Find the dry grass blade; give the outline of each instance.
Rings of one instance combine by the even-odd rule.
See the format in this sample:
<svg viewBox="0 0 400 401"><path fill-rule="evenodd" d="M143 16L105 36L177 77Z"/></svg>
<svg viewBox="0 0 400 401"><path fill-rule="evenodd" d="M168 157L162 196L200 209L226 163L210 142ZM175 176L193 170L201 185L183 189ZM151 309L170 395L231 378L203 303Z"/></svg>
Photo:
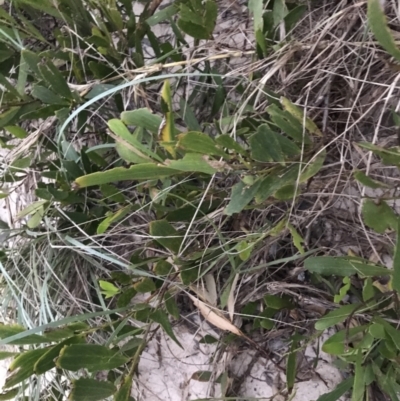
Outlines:
<svg viewBox="0 0 400 401"><path fill-rule="evenodd" d="M201 301L193 296L189 294L190 299L193 301L194 305L198 308L200 312L207 321L215 326L221 330L228 331L241 337L244 337L243 333L234 325L227 319L220 314L219 311L214 308L212 308L205 303Z"/></svg>

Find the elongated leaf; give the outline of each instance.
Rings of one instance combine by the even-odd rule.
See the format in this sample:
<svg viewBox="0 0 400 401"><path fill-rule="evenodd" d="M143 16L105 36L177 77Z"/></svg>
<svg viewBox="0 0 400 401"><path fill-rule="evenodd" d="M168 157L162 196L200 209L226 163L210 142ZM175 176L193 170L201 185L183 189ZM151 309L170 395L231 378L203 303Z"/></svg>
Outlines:
<svg viewBox="0 0 400 401"><path fill-rule="evenodd" d="M152 221L150 224L150 235L159 243L163 246L171 251L176 254L178 253L182 242L182 235L179 234L172 225L165 220L160 220L156 221Z"/></svg>
<svg viewBox="0 0 400 401"><path fill-rule="evenodd" d="M164 111L164 121L160 127L159 135L159 139L164 147L170 154L174 158L176 158L176 153L174 141L175 141L175 127L173 110L172 105L172 98L170 84L168 79L164 83L161 93L162 108Z"/></svg>
<svg viewBox="0 0 400 401"><path fill-rule="evenodd" d="M342 322L348 318L360 305L354 304L345 305L337 309L330 312L315 323L315 330L324 330L337 324Z"/></svg>
<svg viewBox="0 0 400 401"><path fill-rule="evenodd" d="M388 185L384 183L371 178L372 177L367 176L364 172L360 171L357 171L353 174L355 179L363 185L367 187L374 188L374 189L379 188L386 188L390 187Z"/></svg>
<svg viewBox="0 0 400 401"><path fill-rule="evenodd" d="M132 210L131 206L127 206L123 208L110 215L99 224L97 230L97 234L102 234L107 231L107 230L110 226L112 224L122 219Z"/></svg>
<svg viewBox="0 0 400 401"><path fill-rule="evenodd" d="M304 116L304 111L299 108L299 107L295 105L286 98L282 97L281 99L281 103L285 110L287 111L303 125L304 125L305 122L305 128L312 134L314 134L318 136L322 136L321 132L317 126L311 119L306 116Z"/></svg>
<svg viewBox="0 0 400 401"><path fill-rule="evenodd" d="M187 153L182 159L178 160L172 160L165 161L165 165L173 169L185 172L198 172L207 174L211 175L215 173L219 170L223 170L225 164L210 160L208 156L196 153Z"/></svg>
<svg viewBox="0 0 400 401"><path fill-rule="evenodd" d="M108 184L126 180L150 180L159 179L179 174L179 171L159 165L151 163L143 163L145 164L134 165L127 169L120 167L115 168L102 172L97 172L80 177L75 180L76 185L82 188L91 186Z"/></svg>
<svg viewBox="0 0 400 401"><path fill-rule="evenodd" d="M75 345L66 346L61 350L60 355L56 362L57 367L68 370L75 371L84 368L91 372L94 372L102 370L110 370L118 367L126 363L128 359L121 355L118 350L112 350L104 346L92 344L73 344Z"/></svg>
<svg viewBox="0 0 400 401"><path fill-rule="evenodd" d="M242 181L237 184L235 184L232 190L231 199L224 211L224 214L228 215L232 215L236 213L240 213L254 198L260 186L261 181L257 180L256 182L251 185L247 185Z"/></svg>
<svg viewBox="0 0 400 401"><path fill-rule="evenodd" d="M230 135L226 134L222 134L215 139L215 142L222 147L231 150L233 150L240 154L245 155L246 153L245 149L234 140Z"/></svg>
<svg viewBox="0 0 400 401"><path fill-rule="evenodd" d="M4 324L0 324L0 338L3 339L10 337L19 333L25 332L26 330L24 327L17 324L6 325ZM49 339L40 335L34 334L25 337L19 340L12 341L10 344L17 345L40 344L45 343L50 343Z"/></svg>
<svg viewBox="0 0 400 401"><path fill-rule="evenodd" d="M394 253L393 264L393 268L394 272L392 282L393 289L399 293L400 293L400 219L397 219L397 239Z"/></svg>
<svg viewBox="0 0 400 401"><path fill-rule="evenodd" d="M114 395L114 401L129 401L132 386L133 382L133 379L131 375L129 375L124 378L122 384L118 390Z"/></svg>
<svg viewBox="0 0 400 401"><path fill-rule="evenodd" d="M126 111L121 114L121 119L126 125L130 126L134 126L141 127L155 134L159 132L158 131L162 121L161 117L152 113L149 109L145 108L141 108L143 109L139 109L132 111Z"/></svg>
<svg viewBox="0 0 400 401"><path fill-rule="evenodd" d="M399 61L400 61L400 51L395 42L393 35L392 35L388 26L386 17L382 8L380 0L368 0L368 9L367 13L369 26L379 43L388 53Z"/></svg>
<svg viewBox="0 0 400 401"><path fill-rule="evenodd" d="M157 154L153 152L137 140L129 131L122 121L117 119L112 119L107 122L109 127L117 136L116 141L121 140L123 146L129 146L129 150L131 150L136 153L140 157L146 159L149 161L158 160L156 161L162 162L162 160Z"/></svg>
<svg viewBox="0 0 400 401"><path fill-rule="evenodd" d="M362 277L366 277L390 275L393 274L393 271L380 266L374 265L355 258L335 257L311 257L306 260L304 266L307 270L324 275L350 276L356 274L360 275Z"/></svg>
<svg viewBox="0 0 400 401"><path fill-rule="evenodd" d="M291 140L271 130L267 124L262 124L257 128L257 132L250 138L251 155L254 160L262 162L278 162L284 165L287 158L300 154L300 149Z"/></svg>
<svg viewBox="0 0 400 401"><path fill-rule="evenodd" d="M54 361L59 355L62 349L66 345L81 343L85 342L84 336L76 336L67 339L61 342L55 346L51 348L44 354L38 359L34 366L34 370L35 374L39 375L44 373L54 368L56 365Z"/></svg>
<svg viewBox="0 0 400 401"><path fill-rule="evenodd" d="M18 356L11 364L9 368L11 374L6 380L4 387L6 389L13 387L33 375L34 371L34 367L37 361L47 352L48 352L49 348L40 348L31 351L27 351Z"/></svg>
<svg viewBox="0 0 400 401"><path fill-rule="evenodd" d="M73 381L72 390L69 399L72 401L95 401L102 400L111 396L116 392L116 388L113 383L106 381L99 381L92 379L83 378Z"/></svg>
<svg viewBox="0 0 400 401"><path fill-rule="evenodd" d="M364 399L365 388L364 377L364 368L362 364L363 360L363 356L362 351L360 348L357 353L356 359L355 370L354 382L353 386L352 401L363 401Z"/></svg>
<svg viewBox="0 0 400 401"><path fill-rule="evenodd" d="M356 338L363 337L364 334L360 334L368 330L368 325L359 326L353 327L349 329L344 329L332 335L329 339L325 341L322 347L323 351L332 355L339 355L344 354L346 350L347 344L352 342Z"/></svg>
<svg viewBox="0 0 400 401"><path fill-rule="evenodd" d="M254 20L254 27L255 35L257 42L258 46L259 46L265 54L266 51L266 47L264 33L264 27L263 12L264 2L261 0L249 0L249 5L248 3L249 10Z"/></svg>
<svg viewBox="0 0 400 401"><path fill-rule="evenodd" d="M0 393L0 401L13 400L15 400L15 398L18 394L21 391L19 390L21 389L17 388L4 393Z"/></svg>
<svg viewBox="0 0 400 401"><path fill-rule="evenodd" d="M207 155L220 156L226 158L230 157L227 154L217 147L214 141L211 137L206 134L199 132L192 132L194 131L178 135L178 147L186 151L200 153Z"/></svg>
<svg viewBox="0 0 400 401"><path fill-rule="evenodd" d="M55 93L44 86L36 85L33 88L32 92L32 96L38 99L44 103L51 105L68 105L68 102L64 99L59 96Z"/></svg>
<svg viewBox="0 0 400 401"><path fill-rule="evenodd" d="M328 393L324 394L319 397L317 401L337 401L341 397L348 391L353 387L354 379L354 377L349 377L337 385L335 389Z"/></svg>
<svg viewBox="0 0 400 401"><path fill-rule="evenodd" d="M159 309L150 314L150 319L157 323L161 325L167 334L182 348L184 348L182 346L176 337L172 329L172 327L168 318L167 314L160 309Z"/></svg>

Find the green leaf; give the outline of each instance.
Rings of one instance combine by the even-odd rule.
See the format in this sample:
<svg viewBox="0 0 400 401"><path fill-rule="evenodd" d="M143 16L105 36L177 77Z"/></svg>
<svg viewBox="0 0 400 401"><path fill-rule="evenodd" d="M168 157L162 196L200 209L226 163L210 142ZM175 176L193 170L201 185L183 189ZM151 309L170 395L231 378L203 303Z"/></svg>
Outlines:
<svg viewBox="0 0 400 401"><path fill-rule="evenodd" d="M18 353L5 351L0 351L0 360L8 359L8 358L18 355Z"/></svg>
<svg viewBox="0 0 400 401"><path fill-rule="evenodd" d="M394 252L393 265L393 269L394 273L393 274L392 285L393 289L399 293L400 293L400 219L397 219L397 224L398 226L396 227L397 231L397 238Z"/></svg>
<svg viewBox="0 0 400 401"><path fill-rule="evenodd" d="M38 99L44 103L52 105L54 104L57 105L68 105L68 102L64 99L59 96L55 93L47 88L39 85L35 85L33 88L32 92L32 96Z"/></svg>
<svg viewBox="0 0 400 401"><path fill-rule="evenodd" d="M152 16L147 19L146 22L150 27L154 26L163 21L168 20L176 14L178 13L178 9L176 5L172 4L158 11Z"/></svg>
<svg viewBox="0 0 400 401"><path fill-rule="evenodd" d="M164 297L165 305L167 311L170 315L176 319L178 319L180 318L180 314L179 309L174 296L171 292L167 292Z"/></svg>
<svg viewBox="0 0 400 401"><path fill-rule="evenodd" d="M352 304L348 305L344 305L339 308L328 313L320 319L315 323L315 330L324 330L337 324L342 322L348 318L359 306L358 304Z"/></svg>
<svg viewBox="0 0 400 401"><path fill-rule="evenodd" d="M247 185L242 181L234 185L232 189L231 198L229 203L225 209L224 214L228 215L232 215L236 213L240 213L254 198L260 186L261 181L257 179L251 186Z"/></svg>
<svg viewBox="0 0 400 401"><path fill-rule="evenodd" d="M118 367L128 362L129 359L121 355L118 350L112 350L106 347L94 344L75 344L66 346L61 350L60 355L56 362L56 367L64 369L74 371L81 369L86 369L90 372L96 372L102 370L110 370Z"/></svg>
<svg viewBox="0 0 400 401"><path fill-rule="evenodd" d="M208 156L196 153L187 153L182 159L178 160L168 160L164 163L169 167L179 171L188 172L198 172L207 174L212 175L218 171L223 169L223 165L219 163L209 159Z"/></svg>
<svg viewBox="0 0 400 401"><path fill-rule="evenodd" d="M17 399L16 398L16 397L20 391L20 388L15 388L17 389L13 389L5 393L0 393L0 401L13 400Z"/></svg>
<svg viewBox="0 0 400 401"><path fill-rule="evenodd" d="M214 372L208 371L197 371L193 373L191 377L191 380L195 380L201 382L208 382L211 380L213 373Z"/></svg>
<svg viewBox="0 0 400 401"><path fill-rule="evenodd" d="M108 127L117 135L116 140L117 142L126 147L133 152L138 156L148 161L152 161L156 160L162 163L162 160L159 156L143 145L132 135L122 121L117 119L112 119L108 121Z"/></svg>
<svg viewBox="0 0 400 401"><path fill-rule="evenodd" d="M71 337L78 333L82 331L85 331L89 329L89 325L83 322L76 322L78 323L73 323L66 326L55 329L45 331L44 336L51 341L59 341L69 337Z"/></svg>
<svg viewBox="0 0 400 401"><path fill-rule="evenodd" d="M304 267L309 271L323 275L352 276L350 275L358 274L362 277L366 277L390 275L394 273L392 271L383 267L368 263L356 258L344 257L328 257L313 257L306 259Z"/></svg>
<svg viewBox="0 0 400 401"><path fill-rule="evenodd" d="M303 127L304 123L305 120L305 128L312 134L314 134L318 136L322 136L321 132L317 126L311 119L306 116L304 116L304 111L284 97L281 98L281 103L284 109L288 112L302 124Z"/></svg>
<svg viewBox="0 0 400 401"><path fill-rule="evenodd" d="M368 278L365 279L362 294L364 303L370 300L375 296L375 292L372 280L369 276Z"/></svg>
<svg viewBox="0 0 400 401"><path fill-rule="evenodd" d="M365 388L364 377L363 356L361 348L357 353L356 357L355 372L352 397L351 401L362 401L364 400Z"/></svg>
<svg viewBox="0 0 400 401"><path fill-rule="evenodd" d="M23 139L27 137L28 135L27 131L24 129L18 126L7 126L3 128L13 135L13 136L19 139Z"/></svg>
<svg viewBox="0 0 400 401"><path fill-rule="evenodd" d="M99 185L114 183L120 181L131 180L157 180L175 175L179 173L177 170L152 163L146 163L142 164L134 165L127 169L122 167L118 167L102 172L98 172L79 177L75 181L78 187L82 188Z"/></svg>
<svg viewBox="0 0 400 401"><path fill-rule="evenodd" d="M24 327L17 324L6 325L4 324L0 324L0 339L4 339L26 331ZM34 335L29 335L19 340L15 340L9 344L16 345L20 345L39 344L48 343L50 342L46 337L36 334L32 334Z"/></svg>
<svg viewBox="0 0 400 401"><path fill-rule="evenodd" d="M347 345L357 339L364 337L364 332L368 329L368 325L362 325L339 331L326 340L322 346L323 351L332 355L340 355L345 354L346 350L348 347Z"/></svg>
<svg viewBox="0 0 400 401"><path fill-rule="evenodd" d="M121 113L121 119L126 125L131 126L141 127L151 132L152 133L157 134L160 126L162 122L162 118L160 116L153 114L150 110L146 108L141 108L143 109L139 109L132 111L126 111Z"/></svg>
<svg viewBox="0 0 400 401"><path fill-rule="evenodd" d="M152 292L156 290L156 287L153 280L150 278L144 277L134 285L134 288L136 292L141 293L145 293Z"/></svg>
<svg viewBox="0 0 400 401"><path fill-rule="evenodd" d="M79 343L84 343L85 341L84 336L76 336L67 339L58 344L50 349L38 359L34 366L34 371L36 375L42 374L52 369L56 366L55 360L59 355L64 346L67 345Z"/></svg>
<svg viewBox="0 0 400 401"><path fill-rule="evenodd" d="M272 14L273 16L274 25L275 27L279 25L280 23L288 13L286 5L284 0L275 0L273 6Z"/></svg>
<svg viewBox="0 0 400 401"><path fill-rule="evenodd" d="M116 388L113 383L106 381L98 381L93 379L81 378L73 381L71 395L70 393L69 399L72 401L95 401L102 400L111 396L116 392Z"/></svg>
<svg viewBox="0 0 400 401"><path fill-rule="evenodd" d="M261 162L278 162L284 165L286 159L300 154L300 150L291 140L271 130L267 124L262 124L257 128L257 132L253 135L250 138L251 155L254 160Z"/></svg>
<svg viewBox="0 0 400 401"><path fill-rule="evenodd" d="M386 17L383 9L380 3L380 0L368 0L368 9L367 14L368 20L368 24L371 30L381 46L392 56L400 62L400 51L397 46L393 36L388 26Z"/></svg>
<svg viewBox="0 0 400 401"><path fill-rule="evenodd" d="M46 82L50 86L47 88L64 98L73 100L74 99L66 80L57 67L50 61L45 64L39 64L38 68L40 73L42 77Z"/></svg>
<svg viewBox="0 0 400 401"><path fill-rule="evenodd" d="M184 348L182 346L176 337L172 329L171 325L165 312L164 312L160 309L157 310L151 313L150 318L152 320L157 323L161 325L165 331L171 338L173 340L182 348Z"/></svg>
<svg viewBox="0 0 400 401"><path fill-rule="evenodd" d="M284 132L294 140L300 143L310 144L311 140L303 128L302 124L288 112L280 109L276 104L271 104L267 109L272 121Z"/></svg>
<svg viewBox="0 0 400 401"><path fill-rule="evenodd" d="M12 362L9 367L11 374L6 380L4 387L6 389L13 387L21 382L25 380L34 374L34 366L39 359L50 349L48 348L40 348L33 350L24 352L16 358Z"/></svg>
<svg viewBox="0 0 400 401"><path fill-rule="evenodd" d="M288 226L288 228L292 236L293 242L294 245L301 254L304 254L305 252L304 248L302 245L304 242L304 240L297 231L290 223Z"/></svg>
<svg viewBox="0 0 400 401"><path fill-rule="evenodd" d="M106 300L108 298L110 298L120 293L120 289L113 284L109 282L101 280L99 280L99 284L100 288L104 291L100 292L105 296Z"/></svg>
<svg viewBox="0 0 400 401"><path fill-rule="evenodd" d="M208 155L220 156L226 158L230 158L227 154L217 147L214 141L211 137L204 133L191 131L187 133L178 135L178 142L177 146L182 149L186 151L199 153L203 154Z"/></svg>
<svg viewBox="0 0 400 401"><path fill-rule="evenodd" d="M165 220L159 220L150 222L150 234L154 239L156 241L161 245L176 254L179 252L182 242L182 235L179 234L172 225Z"/></svg>
<svg viewBox="0 0 400 401"><path fill-rule="evenodd" d="M357 171L353 174L355 179L363 185L367 187L374 188L374 189L379 188L387 188L390 187L386 184L382 182L373 179L366 175L363 171Z"/></svg>
<svg viewBox="0 0 400 401"><path fill-rule="evenodd" d="M365 224L374 230L379 233L384 233L388 229L397 229L397 224L398 218L391 207L390 208L386 202L381 200L377 203L370 199L365 199L362 208L362 213Z"/></svg>
<svg viewBox="0 0 400 401"><path fill-rule="evenodd" d="M268 294L263 297L265 298L264 299L265 305L269 308L276 310L289 309L293 309L294 305L288 296L281 296L281 297L277 295Z"/></svg>
<svg viewBox="0 0 400 401"><path fill-rule="evenodd" d="M197 120L196 116L193 110L189 105L184 98L179 99L180 109L180 114L185 122L190 131L195 131L199 132L201 131L201 127Z"/></svg>
<svg viewBox="0 0 400 401"><path fill-rule="evenodd" d="M237 244L236 249L239 253L239 256L242 261L245 261L249 259L251 255L254 246L255 245L246 241L241 241Z"/></svg>
<svg viewBox="0 0 400 401"><path fill-rule="evenodd" d="M289 354L287 358L286 372L286 376L287 388L289 392L290 394L294 386L296 377L296 356L297 352L295 351L297 347L297 342L293 340L292 341Z"/></svg>
<svg viewBox="0 0 400 401"><path fill-rule="evenodd" d="M132 287L123 291L118 298L117 305L117 307L123 307L128 306L133 297L137 294L137 291Z"/></svg>
<svg viewBox="0 0 400 401"><path fill-rule="evenodd" d="M100 223L97 228L97 234L102 234L107 231L107 230L111 225L112 224L121 220L132 211L132 207L129 205L125 207L118 210L114 213L112 213L106 218L102 221Z"/></svg>
<svg viewBox="0 0 400 401"><path fill-rule="evenodd" d="M346 277L343 278L343 282L344 286L341 287L339 293L339 294L334 296L334 301L335 303L339 303L343 300L350 288L351 284L350 278L346 276Z"/></svg>
<svg viewBox="0 0 400 401"><path fill-rule="evenodd" d="M43 208L43 206L48 202L45 200L42 200L34 202L26 207L21 211L17 214L17 218L20 219L21 219L31 214L35 213L39 210Z"/></svg>
<svg viewBox="0 0 400 401"><path fill-rule="evenodd" d="M256 40L258 45L265 54L266 48L264 32L264 27L263 12L264 4L263 0L249 0L248 7L251 14L253 18L254 29Z"/></svg>
<svg viewBox="0 0 400 401"><path fill-rule="evenodd" d="M317 401L336 401L340 399L343 395L353 387L354 379L354 377L349 377L337 385L336 388L328 393L324 394L319 397Z"/></svg>
<svg viewBox="0 0 400 401"><path fill-rule="evenodd" d="M133 382L133 378L131 375L127 375L124 379L122 383L122 384L118 390L114 395L114 401L129 401L130 397L131 390Z"/></svg>
<svg viewBox="0 0 400 401"><path fill-rule="evenodd" d="M234 140L230 135L226 134L222 134L215 139L215 142L222 147L231 150L233 150L240 154L245 155L246 153L245 149Z"/></svg>

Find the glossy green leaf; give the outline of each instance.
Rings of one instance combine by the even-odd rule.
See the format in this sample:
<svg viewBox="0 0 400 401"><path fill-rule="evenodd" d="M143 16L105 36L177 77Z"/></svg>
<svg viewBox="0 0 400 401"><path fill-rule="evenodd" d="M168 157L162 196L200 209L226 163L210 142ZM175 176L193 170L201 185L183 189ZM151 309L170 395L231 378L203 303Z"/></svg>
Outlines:
<svg viewBox="0 0 400 401"><path fill-rule="evenodd" d="M348 305L344 305L339 308L328 313L317 321L315 324L315 330L324 330L337 324L342 322L348 318L359 306L358 304L352 304Z"/></svg>
<svg viewBox="0 0 400 401"><path fill-rule="evenodd" d="M400 51L396 44L395 40L388 26L387 20L383 9L380 0L368 0L368 9L367 14L368 20L368 24L371 30L381 46L392 56L400 62Z"/></svg>
<svg viewBox="0 0 400 401"><path fill-rule="evenodd" d="M85 368L90 372L96 372L102 370L110 370L118 367L124 364L128 361L128 358L123 357L118 350L112 350L104 346L92 344L73 344L75 345L66 346L61 350L60 355L56 362L56 366L63 369L74 371Z"/></svg>
<svg viewBox="0 0 400 401"><path fill-rule="evenodd" d="M105 399L113 395L117 390L113 383L106 381L99 381L92 379L84 378L72 381L72 390L69 399L72 401L96 401Z"/></svg>
<svg viewBox="0 0 400 401"><path fill-rule="evenodd" d="M388 229L397 229L397 224L398 218L391 207L384 201L382 200L377 203L370 199L365 199L362 208L362 214L365 224L374 230L379 233L384 233Z"/></svg>
<svg viewBox="0 0 400 401"><path fill-rule="evenodd" d="M179 234L172 225L165 220L160 220L156 221L152 221L150 224L150 234L154 239L157 242L174 253L177 254L179 251L182 241L182 235Z"/></svg>
<svg viewBox="0 0 400 401"><path fill-rule="evenodd" d="M384 276L393 274L392 270L366 262L357 258L345 257L333 257L327 256L325 257L311 257L306 260L304 266L309 271L323 275L350 276L356 274L360 275L361 277Z"/></svg>

